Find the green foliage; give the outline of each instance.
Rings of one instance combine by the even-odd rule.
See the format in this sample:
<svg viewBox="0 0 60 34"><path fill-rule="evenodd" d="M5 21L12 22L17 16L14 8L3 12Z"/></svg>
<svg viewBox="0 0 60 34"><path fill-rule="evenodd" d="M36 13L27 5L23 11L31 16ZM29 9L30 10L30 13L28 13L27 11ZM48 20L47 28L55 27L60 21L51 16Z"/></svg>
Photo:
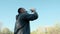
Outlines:
<svg viewBox="0 0 60 34"><path fill-rule="evenodd" d="M4 28L0 33L1 34L15 34L7 28Z"/></svg>
<svg viewBox="0 0 60 34"><path fill-rule="evenodd" d="M31 34L38 34L36 33L38 32L35 31L31 32Z"/></svg>
<svg viewBox="0 0 60 34"><path fill-rule="evenodd" d="M45 31L40 30L40 31L36 30L36 31L31 32L31 34L60 34L60 25L59 24L56 24L55 26L52 27L47 27ZM42 31L42 32L41 31Z"/></svg>

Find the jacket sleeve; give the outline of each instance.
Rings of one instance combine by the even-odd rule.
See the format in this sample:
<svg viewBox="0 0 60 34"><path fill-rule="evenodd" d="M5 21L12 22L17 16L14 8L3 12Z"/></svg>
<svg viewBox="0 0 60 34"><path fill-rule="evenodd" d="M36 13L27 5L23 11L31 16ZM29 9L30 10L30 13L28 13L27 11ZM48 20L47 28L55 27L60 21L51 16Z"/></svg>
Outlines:
<svg viewBox="0 0 60 34"><path fill-rule="evenodd" d="M38 17L38 15L35 11L34 14L29 14L25 15L25 19L28 20L32 20L30 21L37 19Z"/></svg>

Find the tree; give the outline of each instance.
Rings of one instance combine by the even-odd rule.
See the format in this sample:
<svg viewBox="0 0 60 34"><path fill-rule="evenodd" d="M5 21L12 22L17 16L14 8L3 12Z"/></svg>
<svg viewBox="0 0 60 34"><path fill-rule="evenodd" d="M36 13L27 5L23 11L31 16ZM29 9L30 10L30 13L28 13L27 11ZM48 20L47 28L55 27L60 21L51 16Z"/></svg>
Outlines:
<svg viewBox="0 0 60 34"><path fill-rule="evenodd" d="M2 22L0 22L0 34L1 34Z"/></svg>
<svg viewBox="0 0 60 34"><path fill-rule="evenodd" d="M5 28L2 30L2 34L12 34L14 33L7 28Z"/></svg>

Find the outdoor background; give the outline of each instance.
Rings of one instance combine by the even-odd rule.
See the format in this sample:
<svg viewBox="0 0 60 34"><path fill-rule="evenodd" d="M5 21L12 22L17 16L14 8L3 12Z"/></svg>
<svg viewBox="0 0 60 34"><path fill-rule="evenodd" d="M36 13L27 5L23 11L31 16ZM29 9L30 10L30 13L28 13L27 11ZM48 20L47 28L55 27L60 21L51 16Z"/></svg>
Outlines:
<svg viewBox="0 0 60 34"><path fill-rule="evenodd" d="M38 14L39 18L38 19L34 21L30 21L30 26L31 34L60 34L60 0L0 0L0 34L13 34L14 32L14 28L16 20L16 16L18 13L17 12L19 7L21 7L25 8L28 12L29 14L30 12L30 8L33 8L31 7L35 8Z"/></svg>

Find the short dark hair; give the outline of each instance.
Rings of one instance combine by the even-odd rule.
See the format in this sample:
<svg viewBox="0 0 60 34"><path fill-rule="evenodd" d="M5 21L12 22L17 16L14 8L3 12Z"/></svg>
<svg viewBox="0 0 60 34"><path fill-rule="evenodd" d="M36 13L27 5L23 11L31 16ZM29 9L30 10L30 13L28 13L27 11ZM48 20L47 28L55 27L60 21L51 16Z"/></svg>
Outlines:
<svg viewBox="0 0 60 34"><path fill-rule="evenodd" d="M24 8L19 8L18 11L18 13L22 13L19 11Z"/></svg>

